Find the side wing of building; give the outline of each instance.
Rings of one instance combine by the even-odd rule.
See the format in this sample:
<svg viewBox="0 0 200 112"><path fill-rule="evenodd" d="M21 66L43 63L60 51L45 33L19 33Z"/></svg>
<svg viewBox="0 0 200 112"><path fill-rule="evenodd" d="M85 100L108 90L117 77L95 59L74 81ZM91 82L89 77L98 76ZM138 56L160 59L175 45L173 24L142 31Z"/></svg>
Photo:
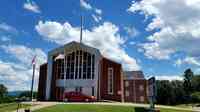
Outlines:
<svg viewBox="0 0 200 112"><path fill-rule="evenodd" d="M122 101L123 91L121 84L122 86L122 71L121 64L119 64L108 59L104 58L101 61L101 66L100 83L100 91L101 97L99 97L103 100L107 100Z"/></svg>
<svg viewBox="0 0 200 112"><path fill-rule="evenodd" d="M125 72L124 75L125 75L124 82L124 98L125 102L144 103L147 103L148 100L147 95L147 82L148 82L144 77L143 73L140 71L132 71L130 72Z"/></svg>
<svg viewBox="0 0 200 112"><path fill-rule="evenodd" d="M47 63L44 64L40 66L39 77L38 92L37 99L40 101L44 101L45 100L46 92L46 85L47 71Z"/></svg>

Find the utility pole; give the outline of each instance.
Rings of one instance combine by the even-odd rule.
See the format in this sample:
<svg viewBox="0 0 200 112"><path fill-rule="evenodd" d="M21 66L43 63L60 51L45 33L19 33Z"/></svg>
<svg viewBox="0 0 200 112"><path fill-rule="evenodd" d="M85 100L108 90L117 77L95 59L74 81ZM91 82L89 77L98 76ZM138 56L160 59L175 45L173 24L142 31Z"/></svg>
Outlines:
<svg viewBox="0 0 200 112"><path fill-rule="evenodd" d="M81 14L81 24L80 37L80 43L82 43L82 37L83 33L82 35L83 29L83 16Z"/></svg>

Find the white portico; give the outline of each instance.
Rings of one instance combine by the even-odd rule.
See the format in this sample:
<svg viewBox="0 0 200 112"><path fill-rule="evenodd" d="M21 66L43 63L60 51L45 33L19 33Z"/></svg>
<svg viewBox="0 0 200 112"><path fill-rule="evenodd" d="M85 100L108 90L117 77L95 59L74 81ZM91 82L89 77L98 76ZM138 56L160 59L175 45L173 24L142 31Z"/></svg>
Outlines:
<svg viewBox="0 0 200 112"><path fill-rule="evenodd" d="M53 50L48 53L48 64L47 68L46 95L46 100L50 99L51 84L53 72L52 73L53 63L55 60L54 56L55 57L61 54L64 55L62 61L63 59L63 64L60 66L62 69L60 73L63 77L64 78L57 79L56 82L56 86L59 87L64 88L64 92L74 91L78 91L83 93L84 94L97 97L99 73L100 67L100 61L102 56L100 54L99 50L85 45L77 42L72 42L61 47L60 47Z"/></svg>

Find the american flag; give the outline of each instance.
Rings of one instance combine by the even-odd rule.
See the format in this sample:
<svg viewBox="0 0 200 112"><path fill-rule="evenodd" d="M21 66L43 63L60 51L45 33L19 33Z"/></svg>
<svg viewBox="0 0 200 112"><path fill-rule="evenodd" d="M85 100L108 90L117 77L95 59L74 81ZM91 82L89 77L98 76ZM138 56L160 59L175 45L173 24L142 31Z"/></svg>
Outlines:
<svg viewBox="0 0 200 112"><path fill-rule="evenodd" d="M32 65L35 65L36 61L36 55L35 55L32 60Z"/></svg>

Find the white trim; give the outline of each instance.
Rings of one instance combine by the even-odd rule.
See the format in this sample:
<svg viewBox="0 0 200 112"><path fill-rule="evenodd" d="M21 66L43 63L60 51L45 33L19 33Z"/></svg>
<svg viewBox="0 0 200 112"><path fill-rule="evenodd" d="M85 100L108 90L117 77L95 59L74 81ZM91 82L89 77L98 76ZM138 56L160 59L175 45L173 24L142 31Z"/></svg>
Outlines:
<svg viewBox="0 0 200 112"><path fill-rule="evenodd" d="M108 94L113 94L114 92L114 82L113 84L114 80L114 78L113 74L114 76L113 72L114 74L113 69L114 68L110 67L108 69L108 75L107 73L108 77L108 86L107 84L108 88ZM112 84L112 87L110 89L110 84ZM110 75L111 75L111 79L110 79ZM110 72L111 69L111 73ZM111 80L111 83L110 81ZM110 92L110 90L111 90L111 91Z"/></svg>
<svg viewBox="0 0 200 112"><path fill-rule="evenodd" d="M47 70L47 74L46 87L46 94L45 99L48 100L50 99L50 93L51 85L52 73L53 61L53 57L49 55L48 56L48 61Z"/></svg>

